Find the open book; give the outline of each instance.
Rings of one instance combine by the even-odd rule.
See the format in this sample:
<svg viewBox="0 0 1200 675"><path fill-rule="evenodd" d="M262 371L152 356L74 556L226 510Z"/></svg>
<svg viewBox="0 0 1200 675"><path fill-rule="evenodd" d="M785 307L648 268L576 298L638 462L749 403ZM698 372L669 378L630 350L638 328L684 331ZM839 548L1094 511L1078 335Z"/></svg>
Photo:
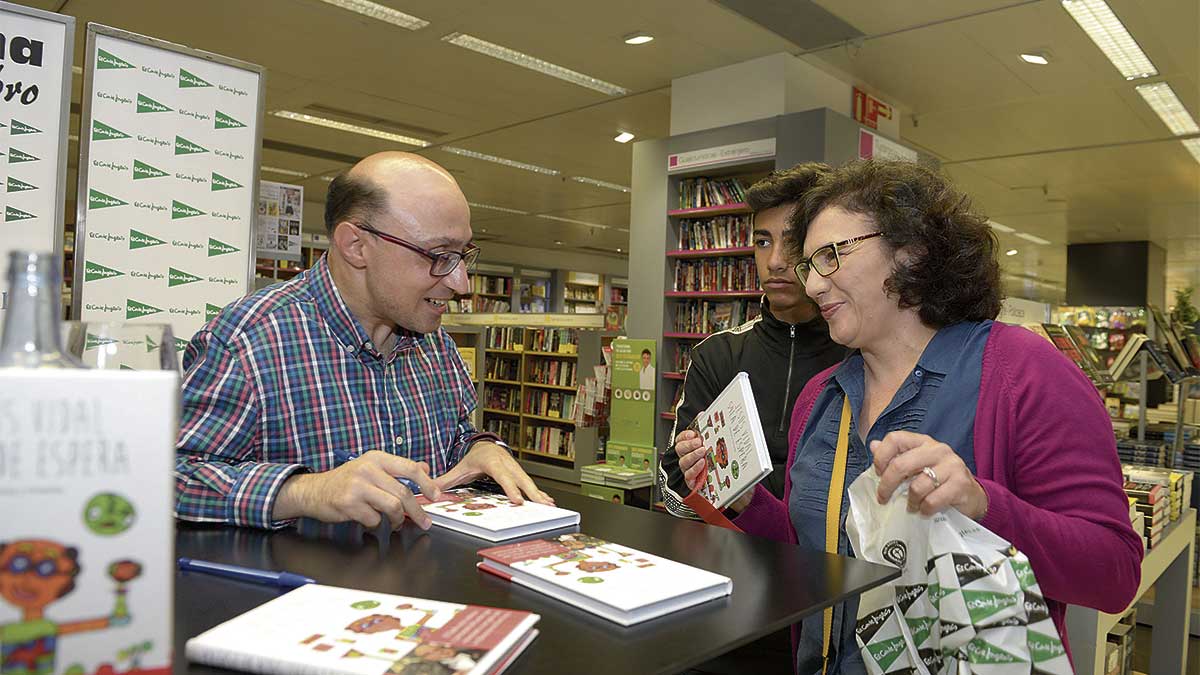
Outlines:
<svg viewBox="0 0 1200 675"><path fill-rule="evenodd" d="M700 435L707 453L707 471L704 482L698 492L719 511L738 499L771 472L772 464L748 374L740 371L707 409L699 413L688 428Z"/></svg>
<svg viewBox="0 0 1200 675"><path fill-rule="evenodd" d="M583 534L576 533L550 538L510 544L479 550L483 560L477 565L481 570L545 594L625 626L631 625L730 594L733 581L726 577Z"/></svg>
<svg viewBox="0 0 1200 675"><path fill-rule="evenodd" d="M513 504L505 495L490 493L473 488L462 488L442 492L442 497L436 502L430 502L425 496L418 496L418 501L435 525L491 541L499 541L576 525L581 521L579 513L526 500L520 505Z"/></svg>
<svg viewBox="0 0 1200 675"><path fill-rule="evenodd" d="M503 671L539 633L533 627L541 617L528 612L450 603L312 584L296 589L186 641L186 659L207 665L269 675L306 675L327 674L382 675L386 673L442 673L458 675L489 675Z"/></svg>

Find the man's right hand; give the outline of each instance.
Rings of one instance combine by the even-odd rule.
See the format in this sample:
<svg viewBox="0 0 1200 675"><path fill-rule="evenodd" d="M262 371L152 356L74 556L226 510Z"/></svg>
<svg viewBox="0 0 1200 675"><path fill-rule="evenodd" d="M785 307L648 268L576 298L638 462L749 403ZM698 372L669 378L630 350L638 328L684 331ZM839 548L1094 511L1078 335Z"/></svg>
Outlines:
<svg viewBox="0 0 1200 675"><path fill-rule="evenodd" d="M679 459L679 466L684 475L685 483L690 489L695 490L701 486L707 469L706 454L702 439L694 430L684 430L675 437L674 450ZM750 504L753 493L749 493L729 504L728 508L739 513Z"/></svg>
<svg viewBox="0 0 1200 675"><path fill-rule="evenodd" d="M273 512L274 520L286 520L299 517L310 517L326 522L355 521L368 528L378 527L383 513L388 516L393 528L398 528L407 516L423 529L427 529L433 524L418 503L412 492L395 478L402 477L412 480L432 502L440 498L440 491L429 475L429 465L424 462L416 462L377 450L368 452L355 459L327 472L292 475L283 485L277 497Z"/></svg>

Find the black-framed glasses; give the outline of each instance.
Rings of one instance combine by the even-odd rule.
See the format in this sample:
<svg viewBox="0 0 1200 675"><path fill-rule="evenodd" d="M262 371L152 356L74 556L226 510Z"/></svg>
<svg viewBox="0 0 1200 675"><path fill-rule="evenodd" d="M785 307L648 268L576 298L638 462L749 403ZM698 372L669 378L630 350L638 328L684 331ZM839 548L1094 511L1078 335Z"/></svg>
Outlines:
<svg viewBox="0 0 1200 675"><path fill-rule="evenodd" d="M797 263L793 269L800 283L804 284L810 272L815 270L821 277L828 277L840 268L840 259L841 255L850 253L857 244L875 237L882 236L882 232L874 232L845 240L824 245L813 252L808 258Z"/></svg>
<svg viewBox="0 0 1200 675"><path fill-rule="evenodd" d="M460 262L464 262L468 273L473 272L481 250L476 244L469 243L464 251L443 251L433 252L394 236L380 231L365 223L352 223L361 230L371 233L383 240L403 247L427 257L431 262L430 275L438 277L447 276L457 268Z"/></svg>

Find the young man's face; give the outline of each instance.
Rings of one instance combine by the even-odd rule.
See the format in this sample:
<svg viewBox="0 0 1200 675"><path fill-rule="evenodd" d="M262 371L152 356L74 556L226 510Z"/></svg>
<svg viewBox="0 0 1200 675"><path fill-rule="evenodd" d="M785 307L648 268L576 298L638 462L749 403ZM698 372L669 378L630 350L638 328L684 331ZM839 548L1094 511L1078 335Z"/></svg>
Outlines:
<svg viewBox="0 0 1200 675"><path fill-rule="evenodd" d="M769 300L772 311L777 315L790 315L811 304L794 272L794 262L787 257L784 236L788 219L796 205L788 204L759 211L754 215L753 226L754 255L761 286Z"/></svg>
<svg viewBox="0 0 1200 675"><path fill-rule="evenodd" d="M643 369L650 366L651 359L651 355L648 353L642 353L641 357L642 359Z"/></svg>

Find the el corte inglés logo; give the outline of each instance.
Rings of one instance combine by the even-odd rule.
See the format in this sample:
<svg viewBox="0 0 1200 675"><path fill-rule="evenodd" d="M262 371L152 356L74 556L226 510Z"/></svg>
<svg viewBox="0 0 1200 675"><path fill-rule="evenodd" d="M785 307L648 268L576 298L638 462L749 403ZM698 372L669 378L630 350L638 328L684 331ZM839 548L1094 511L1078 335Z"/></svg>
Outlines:
<svg viewBox="0 0 1200 675"><path fill-rule="evenodd" d="M208 257L213 257L238 252L240 251L240 249L210 237L208 241Z"/></svg>
<svg viewBox="0 0 1200 675"><path fill-rule="evenodd" d="M24 135L41 133L41 130L15 119L10 119L10 135Z"/></svg>
<svg viewBox="0 0 1200 675"><path fill-rule="evenodd" d="M173 109L141 93L137 93L137 113L148 113L169 112Z"/></svg>
<svg viewBox="0 0 1200 675"><path fill-rule="evenodd" d="M202 277L196 276L175 268L171 267L168 274L168 286L172 287L189 284L199 281L203 281Z"/></svg>
<svg viewBox="0 0 1200 675"><path fill-rule="evenodd" d="M93 129L92 140L96 141L105 140L117 140L130 138L129 135L98 120L93 120Z"/></svg>
<svg viewBox="0 0 1200 675"><path fill-rule="evenodd" d="M242 185L213 171L211 177L211 191L217 191L233 189L244 187Z"/></svg>
<svg viewBox="0 0 1200 675"><path fill-rule="evenodd" d="M205 213L191 206L176 200L172 200L172 219L178 219L204 215Z"/></svg>
<svg viewBox="0 0 1200 675"><path fill-rule="evenodd" d="M129 250L158 246L165 244L165 241L130 228L129 233Z"/></svg>
<svg viewBox="0 0 1200 675"><path fill-rule="evenodd" d="M222 307L217 306L210 303L206 303L205 314L205 318L206 322L211 320L221 312Z"/></svg>
<svg viewBox="0 0 1200 675"><path fill-rule="evenodd" d="M127 205L127 202L106 194L94 189L89 189L89 209L97 209L121 206Z"/></svg>
<svg viewBox="0 0 1200 675"><path fill-rule="evenodd" d="M24 182L13 177L9 176L7 179L7 184L6 191L10 193L15 192L20 192L32 190L36 190L38 188L31 184Z"/></svg>
<svg viewBox="0 0 1200 675"><path fill-rule="evenodd" d="M5 211L5 222L8 222L24 220L36 218L36 215L17 209L11 206L6 206Z"/></svg>
<svg viewBox="0 0 1200 675"><path fill-rule="evenodd" d="M102 49L97 50L96 69L131 69L135 67L128 62L113 54Z"/></svg>
<svg viewBox="0 0 1200 675"><path fill-rule="evenodd" d="M168 173L139 160L135 159L133 162L133 176L134 180L148 179L168 176Z"/></svg>
<svg viewBox="0 0 1200 675"><path fill-rule="evenodd" d="M98 336L87 332L85 342L85 351L89 351L105 345L114 344L118 342L117 339Z"/></svg>
<svg viewBox="0 0 1200 675"><path fill-rule="evenodd" d="M8 163L13 164L34 161L38 161L39 158L10 146Z"/></svg>
<svg viewBox="0 0 1200 675"><path fill-rule="evenodd" d="M174 339L176 352L181 352L185 351L189 343L188 340L176 337Z"/></svg>
<svg viewBox="0 0 1200 675"><path fill-rule="evenodd" d="M207 153L208 150L192 142L187 139L177 135L175 138L175 155Z"/></svg>
<svg viewBox="0 0 1200 675"><path fill-rule="evenodd" d="M85 281L89 282L99 280L117 277L124 276L123 272L89 261L85 262Z"/></svg>
<svg viewBox="0 0 1200 675"><path fill-rule="evenodd" d="M132 319L150 315L162 312L163 310L154 306L131 299L127 299L126 306L126 319Z"/></svg>
<svg viewBox="0 0 1200 675"><path fill-rule="evenodd" d="M244 128L246 125L232 117L218 110L215 111L214 128L219 129Z"/></svg>
<svg viewBox="0 0 1200 675"><path fill-rule="evenodd" d="M179 72L179 88L212 87L210 83L190 72L180 67Z"/></svg>

